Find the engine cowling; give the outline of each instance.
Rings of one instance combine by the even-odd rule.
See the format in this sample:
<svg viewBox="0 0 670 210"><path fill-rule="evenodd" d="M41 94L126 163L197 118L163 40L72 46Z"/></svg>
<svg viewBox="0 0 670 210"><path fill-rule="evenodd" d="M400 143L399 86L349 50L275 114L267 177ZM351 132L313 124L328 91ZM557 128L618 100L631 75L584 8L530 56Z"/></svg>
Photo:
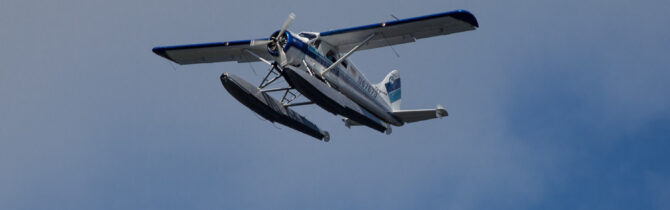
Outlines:
<svg viewBox="0 0 670 210"><path fill-rule="evenodd" d="M284 31L286 32L282 35L278 37L280 31L278 30L273 33L270 37L270 41L267 45L268 52L272 55L275 56L279 56L278 48L283 50L286 51L287 45L289 39L290 33L289 31ZM279 42L279 48L277 45L277 38Z"/></svg>

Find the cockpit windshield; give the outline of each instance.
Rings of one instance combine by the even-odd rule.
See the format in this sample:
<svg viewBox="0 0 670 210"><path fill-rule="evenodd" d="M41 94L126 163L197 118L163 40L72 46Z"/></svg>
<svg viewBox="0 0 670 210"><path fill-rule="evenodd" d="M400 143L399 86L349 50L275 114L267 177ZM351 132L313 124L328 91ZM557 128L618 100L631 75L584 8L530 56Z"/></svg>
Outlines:
<svg viewBox="0 0 670 210"><path fill-rule="evenodd" d="M299 36L307 38L311 40L317 38L317 35L315 33L311 32L302 32L298 34L300 35Z"/></svg>

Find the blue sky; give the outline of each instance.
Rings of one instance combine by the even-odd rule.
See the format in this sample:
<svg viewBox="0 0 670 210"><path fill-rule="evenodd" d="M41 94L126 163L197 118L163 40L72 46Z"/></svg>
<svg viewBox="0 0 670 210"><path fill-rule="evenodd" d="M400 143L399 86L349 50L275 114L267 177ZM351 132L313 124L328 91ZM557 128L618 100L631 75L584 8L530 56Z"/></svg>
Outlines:
<svg viewBox="0 0 670 210"><path fill-rule="evenodd" d="M8 1L0 7L0 162L0 209L211 209L215 208L284 209L409 209L670 209L670 157L667 152L670 123L669 70L670 28L665 14L670 7L667 1L435 1L415 3L408 1L328 1L247 1L243 2L207 1ZM390 48L362 51L350 57L371 81L381 80L391 69L398 69L403 79L403 108L428 108L442 103L450 113L448 118L395 128L390 136L365 128L345 128L339 118L312 106L296 109L332 134L332 142L324 143L280 125L275 126L258 118L225 91L218 78L222 72L231 72L256 83L261 79L247 64L228 63L182 66L173 65L150 52L154 46L263 38L278 29L290 11L297 14L290 31L321 31L391 20L390 14L403 18L454 10L467 9L479 19L480 30L422 40L394 47L401 57L396 57ZM259 75L266 66L252 64Z"/></svg>

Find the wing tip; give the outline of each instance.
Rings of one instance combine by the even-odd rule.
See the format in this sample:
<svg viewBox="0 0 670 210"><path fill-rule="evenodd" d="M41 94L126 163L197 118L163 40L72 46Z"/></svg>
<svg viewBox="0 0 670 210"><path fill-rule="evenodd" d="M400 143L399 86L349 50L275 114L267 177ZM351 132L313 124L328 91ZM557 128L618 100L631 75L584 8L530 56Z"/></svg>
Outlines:
<svg viewBox="0 0 670 210"><path fill-rule="evenodd" d="M167 59L171 59L167 56L167 52L165 52L165 48L161 47L153 47L155 48L150 50L155 54Z"/></svg>
<svg viewBox="0 0 670 210"><path fill-rule="evenodd" d="M179 64L181 63L179 63L167 55L166 48L164 47L154 47L152 50L153 53L171 61L175 63Z"/></svg>
<svg viewBox="0 0 670 210"><path fill-rule="evenodd" d="M479 24L475 16L470 12L469 11L460 9L461 10L456 10L452 15L452 17L462 21L466 22L471 25L475 27L475 28L479 28Z"/></svg>
<svg viewBox="0 0 670 210"><path fill-rule="evenodd" d="M152 49L152 53L153 52L158 55L162 57L168 58L167 57L167 55L165 49L162 47L155 47Z"/></svg>

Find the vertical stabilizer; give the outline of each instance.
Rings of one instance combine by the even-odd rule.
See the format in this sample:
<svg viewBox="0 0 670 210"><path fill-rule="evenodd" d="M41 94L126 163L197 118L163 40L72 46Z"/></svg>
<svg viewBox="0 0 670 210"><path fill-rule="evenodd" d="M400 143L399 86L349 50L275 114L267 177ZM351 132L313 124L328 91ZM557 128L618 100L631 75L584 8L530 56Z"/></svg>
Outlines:
<svg viewBox="0 0 670 210"><path fill-rule="evenodd" d="M397 70L393 70L387 75L381 83L377 84L377 86L381 91L385 92L384 96L390 106L393 110L400 110L401 98L401 83L399 74Z"/></svg>

